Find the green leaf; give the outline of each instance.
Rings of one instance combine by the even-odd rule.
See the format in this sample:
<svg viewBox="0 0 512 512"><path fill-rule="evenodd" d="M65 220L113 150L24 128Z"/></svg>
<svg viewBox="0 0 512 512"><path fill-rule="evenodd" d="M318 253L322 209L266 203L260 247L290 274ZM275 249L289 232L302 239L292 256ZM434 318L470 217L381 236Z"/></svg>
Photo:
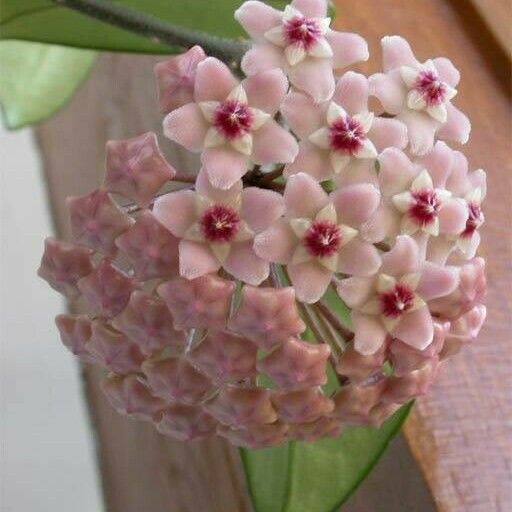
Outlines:
<svg viewBox="0 0 512 512"><path fill-rule="evenodd" d="M371 470L384 452L392 438L397 434L406 418L412 405L410 404L403 407L382 425L380 429L365 427L346 428L338 439L325 439L312 444L293 442L274 448L253 451L244 449L240 451L255 512L335 512L350 496Z"/></svg>
<svg viewBox="0 0 512 512"><path fill-rule="evenodd" d="M0 46L0 103L3 109L5 123L9 128L14 129L41 121L52 115L67 103L75 91L87 76L96 58L95 52L34 43L11 41L1 41Z"/></svg>
<svg viewBox="0 0 512 512"><path fill-rule="evenodd" d="M66 45L76 47L118 51L150 53L175 53L170 48L159 44L148 39L110 25L46 0L2 0L2 7L0 15L0 37L4 39L21 39ZM234 19L233 13L242 4L244 0L122 0L117 3L144 13L153 15L171 24L224 37L240 37L245 36L243 29ZM267 0L268 3L282 9L290 1L286 0Z"/></svg>

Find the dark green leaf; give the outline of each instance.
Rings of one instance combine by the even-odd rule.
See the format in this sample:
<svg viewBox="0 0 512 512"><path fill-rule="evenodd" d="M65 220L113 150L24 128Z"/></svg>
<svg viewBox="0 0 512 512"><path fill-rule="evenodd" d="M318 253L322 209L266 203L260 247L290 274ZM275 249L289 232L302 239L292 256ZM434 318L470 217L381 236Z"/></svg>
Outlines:
<svg viewBox="0 0 512 512"><path fill-rule="evenodd" d="M12 41L1 41L0 46L0 102L2 106L6 125L10 128L18 128L41 121L55 113L71 98L76 89L87 76L96 58L96 52L42 44Z"/></svg>

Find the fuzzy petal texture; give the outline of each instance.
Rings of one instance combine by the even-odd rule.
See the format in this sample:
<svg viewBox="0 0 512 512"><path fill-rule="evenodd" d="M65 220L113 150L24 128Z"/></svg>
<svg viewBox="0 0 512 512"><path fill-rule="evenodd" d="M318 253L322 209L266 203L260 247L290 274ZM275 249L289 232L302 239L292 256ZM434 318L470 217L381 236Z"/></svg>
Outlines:
<svg viewBox="0 0 512 512"><path fill-rule="evenodd" d="M183 146L193 152L199 152L203 149L204 141L208 127L205 118L196 103L189 103L180 108L169 113L164 119L163 124L164 135L171 140Z"/></svg>
<svg viewBox="0 0 512 512"><path fill-rule="evenodd" d="M402 66L407 66L415 68L418 67L419 63L415 57L409 44L405 39L399 36L386 36L381 39L381 44L383 56L383 67L386 72L392 69L398 68Z"/></svg>
<svg viewBox="0 0 512 512"><path fill-rule="evenodd" d="M179 255L180 275L190 280L195 279L209 273L219 271L220 263L206 244L185 240L181 240L179 246Z"/></svg>
<svg viewBox="0 0 512 512"><path fill-rule="evenodd" d="M381 263L381 259L377 250L373 244L364 241L356 237L346 245L342 247L338 264L338 271L344 274L360 276L371 276L377 271Z"/></svg>
<svg viewBox="0 0 512 512"><path fill-rule="evenodd" d="M197 103L205 101L221 101L225 100L231 91L238 85L238 81L233 75L228 66L216 58L208 57L197 65L196 78L194 93L195 100Z"/></svg>
<svg viewBox="0 0 512 512"><path fill-rule="evenodd" d="M467 116L452 104L449 101L446 105L448 114L447 122L438 129L437 136L444 140L456 142L462 144L466 144L469 139L469 137L471 130L471 124Z"/></svg>
<svg viewBox="0 0 512 512"><path fill-rule="evenodd" d="M387 74L379 73L373 75L369 77L370 90L370 94L377 97L386 112L390 114L395 115L401 112L405 104L407 91L399 74L399 70L395 70Z"/></svg>
<svg viewBox="0 0 512 512"><path fill-rule="evenodd" d="M373 120L372 126L368 134L369 137L375 146L378 153L380 153L389 147L394 147L400 149L404 149L408 143L408 139L407 128L405 124L395 119L382 118L378 117Z"/></svg>
<svg viewBox="0 0 512 512"><path fill-rule="evenodd" d="M407 127L411 154L419 155L423 155L433 148L435 134L439 123L423 112L419 112L408 110L406 110L399 114L398 119L404 123Z"/></svg>
<svg viewBox="0 0 512 512"><path fill-rule="evenodd" d="M455 67L450 59L443 57L433 59L433 62L439 74L440 79L445 82L452 87L456 88L459 83L460 79L460 73Z"/></svg>
<svg viewBox="0 0 512 512"><path fill-rule="evenodd" d="M465 228L468 217L468 212L466 202L459 198L455 198L447 201L439 212L438 215L440 226L440 232L449 235L456 235L462 232Z"/></svg>
<svg viewBox="0 0 512 512"><path fill-rule="evenodd" d="M393 276L400 277L406 274L420 271L419 270L419 249L415 240L407 235L397 236L395 244L391 250L382 256L382 266L380 272Z"/></svg>
<svg viewBox="0 0 512 512"><path fill-rule="evenodd" d="M250 0L243 3L235 12L235 18L242 26L251 38L257 41L265 41L264 35L268 30L281 24L282 18L282 13L270 6L262 2L254 0Z"/></svg>
<svg viewBox="0 0 512 512"><path fill-rule="evenodd" d="M294 137L274 120L269 120L259 129L253 133L253 147L252 160L257 164L264 165L274 163L285 163L292 162L298 154L298 146Z"/></svg>
<svg viewBox="0 0 512 512"><path fill-rule="evenodd" d="M403 316L398 324L393 330L392 335L407 344L419 350L423 350L431 344L434 332L432 318L427 306L424 307Z"/></svg>
<svg viewBox="0 0 512 512"><path fill-rule="evenodd" d="M308 94L317 102L322 102L331 98L335 88L335 82L332 70L332 63L330 59L306 58L304 61L288 69L288 75L291 83L297 88Z"/></svg>
<svg viewBox="0 0 512 512"><path fill-rule="evenodd" d="M195 192L188 190L182 190L164 195L156 200L152 212L154 217L176 237L182 237L189 227L193 224L197 216L196 211Z"/></svg>
<svg viewBox="0 0 512 512"><path fill-rule="evenodd" d="M376 353L380 349L384 342L387 334L382 324L378 318L353 311L352 314L352 320L355 334L354 341L354 347L360 354L369 355Z"/></svg>
<svg viewBox="0 0 512 512"><path fill-rule="evenodd" d="M417 290L418 294L426 301L442 297L448 295L456 289L459 283L459 271L454 267L442 266L429 262L425 262L423 269L421 278Z"/></svg>
<svg viewBox="0 0 512 512"><path fill-rule="evenodd" d="M210 182L214 187L226 190L235 184L247 171L249 160L247 156L232 148L225 145L220 147L209 148L204 151L201 157L204 169Z"/></svg>
<svg viewBox="0 0 512 512"><path fill-rule="evenodd" d="M300 173L290 177L287 182L286 188L284 194L284 198L286 209L286 215L290 218L313 218L329 201L328 195L318 183L311 177L304 173Z"/></svg>
<svg viewBox="0 0 512 512"><path fill-rule="evenodd" d="M380 190L383 196L388 197L401 192L409 186L415 176L415 170L413 165L406 155L401 151L395 148L387 148L379 157L380 168L379 177Z"/></svg>
<svg viewBox="0 0 512 512"><path fill-rule="evenodd" d="M325 120L326 106L323 104L317 105L310 96L300 92L290 92L284 100L281 106L281 112L292 131L301 139L305 139L312 133L322 126Z"/></svg>
<svg viewBox="0 0 512 512"><path fill-rule="evenodd" d="M254 240L254 250L259 256L267 261L282 264L286 264L290 262L293 256L298 241L290 226L289 222L283 219L279 219L271 225L268 229L257 235Z"/></svg>
<svg viewBox="0 0 512 512"><path fill-rule="evenodd" d="M352 226L358 226L368 220L378 207L380 202L380 194L377 188L369 184L360 184L356 185L351 185L336 191L330 196L338 214L338 222Z"/></svg>
<svg viewBox="0 0 512 512"><path fill-rule="evenodd" d="M288 265L287 269L292 283L295 289L298 300L309 304L317 302L324 294L329 284L332 277L332 272L315 261L307 261L309 262Z"/></svg>
<svg viewBox="0 0 512 512"><path fill-rule="evenodd" d="M278 111L280 106L284 99L288 89L288 81L282 70L278 69L273 69L261 72L246 79L242 83L248 99L248 103L251 107L259 109L273 115Z"/></svg>
<svg viewBox="0 0 512 512"><path fill-rule="evenodd" d="M334 31L329 31L326 35L326 39L330 45L333 51L333 69L339 69L344 68L358 62L367 61L369 57L368 45L364 38L359 35L354 33L350 33Z"/></svg>
<svg viewBox="0 0 512 512"><path fill-rule="evenodd" d="M368 80L364 75L350 71L348 71L338 80L332 100L342 106L346 110L348 114L353 115L362 112L367 111L368 104L369 87Z"/></svg>
<svg viewBox="0 0 512 512"><path fill-rule="evenodd" d="M328 151L323 150L309 141L303 141L299 143L299 151L296 159L285 167L284 174L287 177L300 173L306 173L318 182L323 181L327 179L332 175L333 171Z"/></svg>
<svg viewBox="0 0 512 512"><path fill-rule="evenodd" d="M454 151L449 148L444 142L438 141L431 150L417 161L418 164L428 170L433 182L434 187L439 188L444 188L452 169L454 158Z"/></svg>
<svg viewBox="0 0 512 512"><path fill-rule="evenodd" d="M262 189L255 187L248 187L242 191L242 198L241 217L248 223L250 228L256 232L260 232L266 229L276 220L281 217L284 211L284 202L282 197L279 193Z"/></svg>
<svg viewBox="0 0 512 512"><path fill-rule="evenodd" d="M299 11L306 17L315 17L322 18L326 16L327 12L327 0L294 0L291 2L291 6Z"/></svg>
<svg viewBox="0 0 512 512"><path fill-rule="evenodd" d="M241 243L233 244L226 260L223 265L224 269L235 277L249 284L256 286L262 283L269 275L269 263L255 254L253 247L253 240Z"/></svg>
<svg viewBox="0 0 512 512"><path fill-rule="evenodd" d="M268 43L264 43L256 45L247 52L242 59L241 67L244 73L248 76L254 75L259 72L277 68L282 68L285 64L284 55L280 48Z"/></svg>
<svg viewBox="0 0 512 512"><path fill-rule="evenodd" d="M374 289L374 278L364 277L350 277L340 281L337 286L337 293L350 308L359 308L368 301Z"/></svg>

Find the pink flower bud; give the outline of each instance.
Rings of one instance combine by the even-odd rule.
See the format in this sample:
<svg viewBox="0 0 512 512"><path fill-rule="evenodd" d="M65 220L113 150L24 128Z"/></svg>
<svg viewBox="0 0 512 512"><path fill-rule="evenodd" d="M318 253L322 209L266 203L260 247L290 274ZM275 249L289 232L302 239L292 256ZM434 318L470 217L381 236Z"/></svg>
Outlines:
<svg viewBox="0 0 512 512"><path fill-rule="evenodd" d="M173 437L181 441L188 441L205 438L215 434L217 422L199 406L193 406L181 404L174 404L167 407L163 412L160 419L156 424L156 427L160 433Z"/></svg>
<svg viewBox="0 0 512 512"><path fill-rule="evenodd" d="M307 423L315 421L321 416L331 413L334 408L334 403L329 398L325 396L320 388L309 388L304 390L276 392L272 395L272 401L276 407L280 420L291 423Z"/></svg>
<svg viewBox="0 0 512 512"><path fill-rule="evenodd" d="M339 436L342 430L340 421L333 418L322 417L312 422L306 423L291 424L288 434L288 438L296 440L311 443L323 438L335 438Z"/></svg>
<svg viewBox="0 0 512 512"><path fill-rule="evenodd" d="M217 426L217 434L227 439L236 446L254 449L264 448L274 446L284 442L288 426L281 423L277 422L271 424L253 425L242 429L238 429L223 425Z"/></svg>
<svg viewBox="0 0 512 512"><path fill-rule="evenodd" d="M59 330L62 343L75 355L83 362L93 364L98 363L97 359L88 351L86 346L91 336L91 321L87 316L63 315L56 316L55 322Z"/></svg>

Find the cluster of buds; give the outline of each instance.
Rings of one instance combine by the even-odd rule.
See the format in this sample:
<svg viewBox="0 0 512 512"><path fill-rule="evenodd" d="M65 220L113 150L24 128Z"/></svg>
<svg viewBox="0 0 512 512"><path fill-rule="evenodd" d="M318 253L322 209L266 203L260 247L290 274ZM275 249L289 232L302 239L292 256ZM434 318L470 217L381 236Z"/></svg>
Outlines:
<svg viewBox="0 0 512 512"><path fill-rule="evenodd" d="M72 301L82 301L89 315L59 315L56 321L63 342L83 363L99 365L109 371L102 386L107 398L120 413L154 423L160 432L185 441L218 434L236 445L257 448L294 440L310 441L340 434L343 425L379 425L403 404L427 391L442 361L476 338L487 312L481 302L486 288L483 259L475 257L483 218L481 204L486 192L484 170L469 171L466 157L446 144L467 142L470 122L452 103L460 75L448 58L437 58L419 63L405 40L397 36L382 39L384 72L367 77L350 71L335 75L335 71L368 58L367 44L359 35L332 31L325 0L295 0L282 12L257 1L249 0L234 15L255 42L241 62L246 77L241 82L226 65L196 47L155 67L165 136L201 156L201 168L193 179L180 174L165 160L153 133L107 144L106 175L101 187L88 195L68 198L73 243L48 238L38 274ZM381 101L381 113L367 110L371 95ZM338 311L349 306L352 320L343 322Z"/></svg>

